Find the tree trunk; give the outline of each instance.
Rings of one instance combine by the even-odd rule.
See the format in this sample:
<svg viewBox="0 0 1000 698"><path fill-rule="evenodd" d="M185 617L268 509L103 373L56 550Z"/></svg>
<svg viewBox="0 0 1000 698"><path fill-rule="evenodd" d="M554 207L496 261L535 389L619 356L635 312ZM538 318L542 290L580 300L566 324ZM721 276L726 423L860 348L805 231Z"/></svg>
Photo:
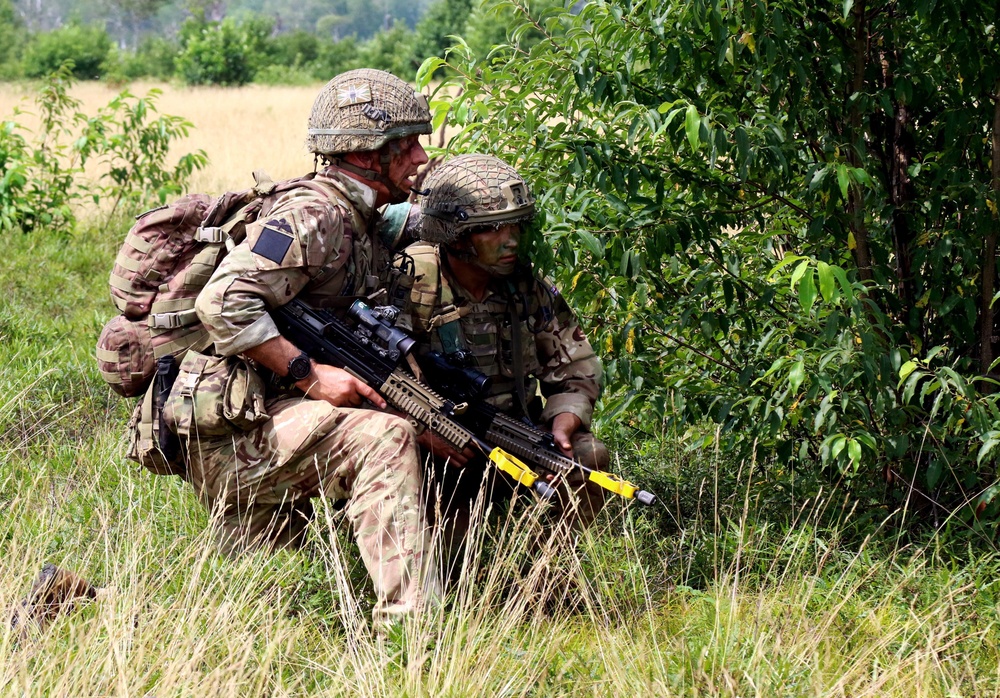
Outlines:
<svg viewBox="0 0 1000 698"><path fill-rule="evenodd" d="M869 237L865 221L865 210L863 193L857 184L852 184L848 191L847 211L849 215L849 226L854 238L855 246L853 251L861 280L867 282L873 279L872 264ZM855 32L852 44L853 60L852 90L855 94L860 93L864 85L864 77L868 54L868 25L864 1L855 2L852 12ZM862 128L862 117L859 105L855 103L850 110L850 132L851 144L847 154L848 161L854 167L862 167L861 157L857 149L863 147Z"/></svg>
<svg viewBox="0 0 1000 698"><path fill-rule="evenodd" d="M984 259L981 283L980 363L980 370L983 375L988 373L994 358L993 348L994 320L995 315L992 302L995 291L997 239L997 226L995 223L986 237L984 244ZM992 187L995 204L1000 200L1000 80L997 81L994 92L994 114L992 128L992 152L991 156L992 172ZM982 383L982 392L993 392L993 386L988 383Z"/></svg>

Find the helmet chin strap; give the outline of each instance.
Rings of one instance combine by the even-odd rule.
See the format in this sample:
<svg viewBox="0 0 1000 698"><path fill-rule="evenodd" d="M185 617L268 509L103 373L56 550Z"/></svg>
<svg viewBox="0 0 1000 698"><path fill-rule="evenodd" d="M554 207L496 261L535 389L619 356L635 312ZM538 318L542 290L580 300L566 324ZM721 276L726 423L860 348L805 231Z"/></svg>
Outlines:
<svg viewBox="0 0 1000 698"><path fill-rule="evenodd" d="M381 183L387 188L391 203L402 203L409 198L410 192L401 188L389 178L388 174L392 159L392 154L387 145L378 151L381 171L377 171L360 167L347 162L342 157L331 157L329 160L331 164L339 168L357 175L367 180Z"/></svg>

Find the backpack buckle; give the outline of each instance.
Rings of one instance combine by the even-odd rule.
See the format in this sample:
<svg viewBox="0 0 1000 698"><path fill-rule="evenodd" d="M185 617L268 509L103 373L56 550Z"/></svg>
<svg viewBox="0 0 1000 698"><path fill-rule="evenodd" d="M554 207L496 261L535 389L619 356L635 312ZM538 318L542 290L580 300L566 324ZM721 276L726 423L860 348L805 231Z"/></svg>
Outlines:
<svg viewBox="0 0 1000 698"><path fill-rule="evenodd" d="M194 239L200 242L215 244L221 244L229 238L228 234L222 227L208 226L203 226L198 228L194 235Z"/></svg>

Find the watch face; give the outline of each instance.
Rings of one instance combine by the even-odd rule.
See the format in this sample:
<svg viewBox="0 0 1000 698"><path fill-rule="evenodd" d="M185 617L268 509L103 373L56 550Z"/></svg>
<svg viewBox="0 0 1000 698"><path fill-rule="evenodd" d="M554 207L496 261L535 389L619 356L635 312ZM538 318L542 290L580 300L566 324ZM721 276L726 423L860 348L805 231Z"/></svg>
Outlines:
<svg viewBox="0 0 1000 698"><path fill-rule="evenodd" d="M311 363L309 358L304 352L291 360L288 365L288 374L291 379L296 382L309 376L311 372Z"/></svg>

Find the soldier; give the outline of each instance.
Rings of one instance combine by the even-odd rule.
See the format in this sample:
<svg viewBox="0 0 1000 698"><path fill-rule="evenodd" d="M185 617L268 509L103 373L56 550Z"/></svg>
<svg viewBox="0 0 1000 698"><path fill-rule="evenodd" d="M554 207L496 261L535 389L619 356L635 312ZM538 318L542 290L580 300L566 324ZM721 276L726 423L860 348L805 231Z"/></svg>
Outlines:
<svg viewBox="0 0 1000 698"><path fill-rule="evenodd" d="M300 545L313 512L312 497L346 500L346 512L377 596L373 614L377 625L391 624L439 596L439 585L429 563L428 534L421 496L423 480L414 431L407 421L389 414L359 408L366 399L381 409L386 404L375 391L342 369L318 364L281 335L268 311L298 297L314 305L337 308L376 290L381 270L389 267L389 253L374 236L376 207L405 200L412 178L427 160L418 135L432 132L426 99L401 80L380 70L353 70L335 77L317 95L309 121L307 146L323 166L309 184L280 195L266 213L247 226L247 238L225 257L197 298L196 309L214 344L215 358L188 352L168 401L167 422L183 435L190 481L207 509L220 512L215 534L228 552L259 544L274 547ZM206 384L190 377L222 361L225 368L216 384L229 387L234 381L235 356L249 358L266 382L259 422L246 430L220 436L198 435L173 406L186 385ZM217 396L194 396L196 422L200 414L223 411L226 388Z"/></svg>
<svg viewBox="0 0 1000 698"><path fill-rule="evenodd" d="M508 415L526 417L550 431L562 453L592 468L606 470L609 459L606 447L590 433L592 410L601 390L601 364L567 304L550 281L535 276L530 265L519 263L519 245L524 227L535 215L535 203L526 184L513 167L489 155L463 155L445 162L428 176L421 198L419 236L422 241L406 248L415 268L410 317L415 338L424 350L434 349L492 378L489 401ZM438 466L446 530L444 536L455 552L466 530L469 508L479 490L484 470L470 467L459 471ZM575 470L559 488L562 519L579 530L591 523L604 504L604 493ZM457 453L427 431L420 436L421 444L439 458L464 467L472 453ZM414 216L403 207L394 207L387 217L403 225Z"/></svg>

